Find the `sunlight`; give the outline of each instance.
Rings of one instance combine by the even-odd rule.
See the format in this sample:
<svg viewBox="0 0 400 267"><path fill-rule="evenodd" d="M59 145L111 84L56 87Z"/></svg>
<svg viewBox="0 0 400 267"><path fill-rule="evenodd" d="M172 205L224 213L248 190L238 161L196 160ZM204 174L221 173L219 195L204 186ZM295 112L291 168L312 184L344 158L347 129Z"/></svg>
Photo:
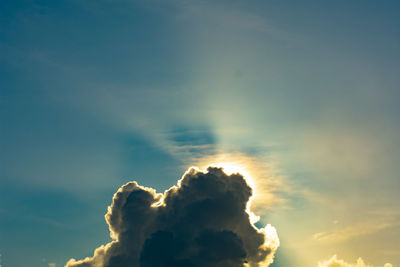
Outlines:
<svg viewBox="0 0 400 267"><path fill-rule="evenodd" d="M224 172L230 175L239 173L240 174L244 177L246 181L253 190L253 195L255 195L255 184L248 170L247 171L248 167L243 164L239 165L238 163L232 162L219 162L221 163L212 164L214 163L209 164L209 166L214 167L218 167L223 168Z"/></svg>
<svg viewBox="0 0 400 267"><path fill-rule="evenodd" d="M281 182L283 178L278 172L271 160L247 155L242 153L220 153L222 154L211 155L206 157L200 158L193 162L195 166L199 166L199 169L205 170L210 166L223 168L226 173L230 175L236 173L240 173L245 179L248 185L253 189L253 193L248 205L251 205L252 210L257 213L262 214L273 206L279 203L283 203L283 201L278 195L274 194L276 189L282 186ZM250 215L253 222L258 221L256 216Z"/></svg>

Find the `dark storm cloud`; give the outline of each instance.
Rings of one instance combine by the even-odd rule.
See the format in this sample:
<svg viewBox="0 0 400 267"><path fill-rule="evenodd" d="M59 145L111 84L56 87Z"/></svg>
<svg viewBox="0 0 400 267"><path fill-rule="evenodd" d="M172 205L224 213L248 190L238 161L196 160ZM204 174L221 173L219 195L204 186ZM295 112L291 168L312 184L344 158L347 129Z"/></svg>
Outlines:
<svg viewBox="0 0 400 267"><path fill-rule="evenodd" d="M279 242L274 232L267 238L266 229L258 229L250 223L249 216L246 210L247 203L252 194L252 190L241 175L237 174L227 175L222 169L209 167L206 173L191 168L179 182L177 186L171 188L163 194L157 194L153 189L140 186L135 182L131 182L121 187L114 196L113 201L105 217L110 229L111 235L115 240L105 246L96 249L93 257L78 261L72 259L67 262L66 267L158 267L162 266L187 267L213 266L217 267L236 266L267 266L271 263Z"/></svg>

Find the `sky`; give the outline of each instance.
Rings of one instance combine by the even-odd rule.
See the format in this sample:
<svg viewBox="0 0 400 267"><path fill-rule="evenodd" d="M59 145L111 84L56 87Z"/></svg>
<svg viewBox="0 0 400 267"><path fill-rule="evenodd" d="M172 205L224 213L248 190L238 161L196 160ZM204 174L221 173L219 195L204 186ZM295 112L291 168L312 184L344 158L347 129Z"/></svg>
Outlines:
<svg viewBox="0 0 400 267"><path fill-rule="evenodd" d="M189 167L196 166L203 171L209 164L241 172L253 186L252 210L261 218L256 226L272 225L276 229L280 242L272 267L355 266L400 266L400 89L400 3L396 1L316 1L160 0L75 0L65 1L5 0L0 2L0 89L1 93L0 132L0 250L2 267L22 267L64 266L71 258L80 259L93 256L94 249L111 241L108 225L104 217L115 193L121 186L132 181L161 193L175 185Z"/></svg>

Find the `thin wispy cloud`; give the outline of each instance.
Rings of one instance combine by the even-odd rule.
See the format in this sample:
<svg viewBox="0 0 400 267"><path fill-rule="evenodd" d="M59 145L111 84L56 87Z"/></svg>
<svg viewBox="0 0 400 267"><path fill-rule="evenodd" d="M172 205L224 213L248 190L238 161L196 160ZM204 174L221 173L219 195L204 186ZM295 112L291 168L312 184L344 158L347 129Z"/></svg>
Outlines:
<svg viewBox="0 0 400 267"><path fill-rule="evenodd" d="M327 259L329 260L322 261L318 263L318 267L375 267L372 265L366 264L362 258L358 258L356 262L357 263L348 263L341 259L338 259L336 255L335 255L331 257L333 258ZM393 265L389 263L385 263L383 267L393 267Z"/></svg>
<svg viewBox="0 0 400 267"><path fill-rule="evenodd" d="M382 220L380 221L368 220L365 222L357 223L353 223L352 225L342 228L332 230L332 231L314 233L313 237L314 239L321 242L331 243L342 242L346 241L350 239L366 235L370 235L391 227L399 226L399 222L397 220L391 221Z"/></svg>

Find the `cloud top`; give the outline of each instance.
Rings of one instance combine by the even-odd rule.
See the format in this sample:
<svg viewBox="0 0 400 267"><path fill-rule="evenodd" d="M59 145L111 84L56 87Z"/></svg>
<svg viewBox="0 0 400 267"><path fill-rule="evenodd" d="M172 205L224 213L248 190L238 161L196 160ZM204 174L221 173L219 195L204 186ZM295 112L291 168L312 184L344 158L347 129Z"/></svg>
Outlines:
<svg viewBox="0 0 400 267"><path fill-rule="evenodd" d="M65 267L133 267L137 266L146 267L160 266L189 267L208 266L213 267L238 266L269 266L273 261L274 254L279 245L279 240L275 230L272 226L268 225L260 230L250 222L250 216L246 210L247 204L252 194L252 189L241 174L226 174L222 168L210 167L205 172L192 168L188 170L176 186L172 187L163 194L157 194L153 189L140 186L135 182L130 182L121 187L116 193L105 217L108 224L113 241L96 249L93 257L80 260L70 259Z"/></svg>

